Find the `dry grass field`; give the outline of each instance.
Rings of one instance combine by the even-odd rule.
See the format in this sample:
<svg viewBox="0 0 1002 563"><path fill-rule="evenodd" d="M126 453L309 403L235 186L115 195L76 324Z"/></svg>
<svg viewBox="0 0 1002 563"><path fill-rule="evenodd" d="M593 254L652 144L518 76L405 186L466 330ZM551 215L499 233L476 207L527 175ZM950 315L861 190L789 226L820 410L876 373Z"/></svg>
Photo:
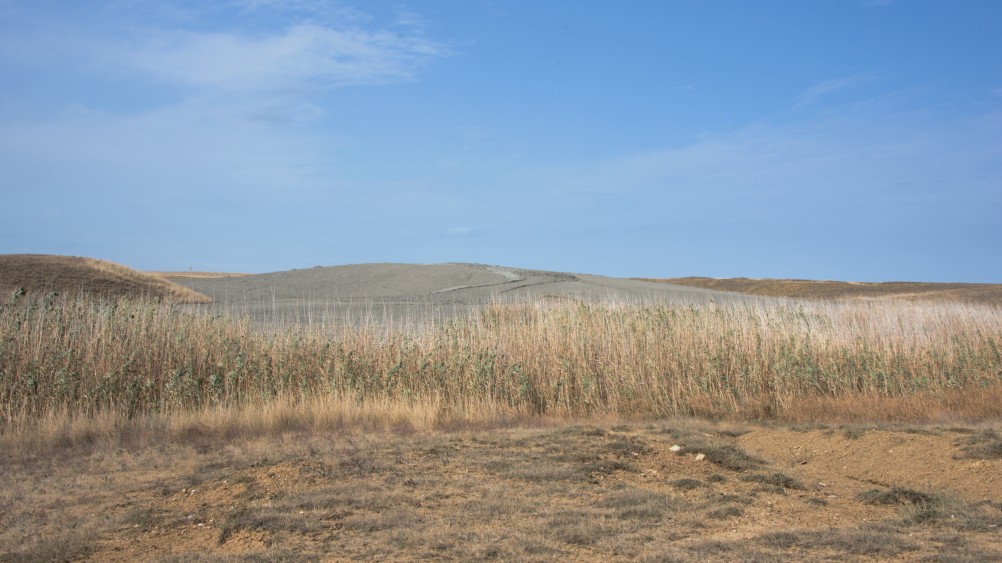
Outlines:
<svg viewBox="0 0 1002 563"><path fill-rule="evenodd" d="M249 319L160 299L10 292L0 304L0 561L125 560L208 561L469 559L675 561L873 560L1002 561L1002 307L965 301L735 299L700 290L661 300L663 284L461 265L413 268L384 265L193 281L217 298L246 300L283 280L321 295L325 278L344 288L373 288L379 300L452 307L464 296L475 300L456 313L410 322L279 323L267 328ZM520 296L483 302L489 291ZM276 308L282 288L270 291Z"/></svg>

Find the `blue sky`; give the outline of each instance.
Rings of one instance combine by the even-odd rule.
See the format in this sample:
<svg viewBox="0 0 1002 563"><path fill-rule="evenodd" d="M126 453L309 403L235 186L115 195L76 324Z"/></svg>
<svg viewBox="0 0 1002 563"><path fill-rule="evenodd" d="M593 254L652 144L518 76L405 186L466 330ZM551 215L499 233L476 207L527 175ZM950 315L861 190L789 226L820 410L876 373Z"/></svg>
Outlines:
<svg viewBox="0 0 1002 563"><path fill-rule="evenodd" d="M336 2L293 0L153 1L0 0L0 253L50 253L98 257L142 269L262 272L348 263L468 261L618 276L796 277L813 279L1002 282L1002 2L898 0L736 1L500 1L457 0Z"/></svg>

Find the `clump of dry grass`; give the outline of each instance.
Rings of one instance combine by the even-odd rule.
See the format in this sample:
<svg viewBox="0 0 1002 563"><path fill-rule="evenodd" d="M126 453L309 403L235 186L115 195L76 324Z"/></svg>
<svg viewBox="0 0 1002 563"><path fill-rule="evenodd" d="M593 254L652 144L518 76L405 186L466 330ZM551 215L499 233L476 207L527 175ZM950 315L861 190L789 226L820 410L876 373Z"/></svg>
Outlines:
<svg viewBox="0 0 1002 563"><path fill-rule="evenodd" d="M1002 459L1002 436L990 428L977 433L969 438L964 449L967 455L973 458L988 459Z"/></svg>
<svg viewBox="0 0 1002 563"><path fill-rule="evenodd" d="M277 405L336 405L339 413L348 405L408 411L406 425L431 418L437 422L555 416L608 415L634 417L685 416L802 421L829 417L836 408L874 420L926 421L952 417L984 420L1002 413L1002 309L960 304L759 302L695 306L562 303L493 304L474 316L413 330L383 330L363 326L330 332L298 327L265 334L248 323L191 312L171 303L140 299L108 300L13 294L0 305L0 414L3 434L17 433L42 421L111 418L119 421L197 412L263 413ZM303 409L320 418L322 410Z"/></svg>

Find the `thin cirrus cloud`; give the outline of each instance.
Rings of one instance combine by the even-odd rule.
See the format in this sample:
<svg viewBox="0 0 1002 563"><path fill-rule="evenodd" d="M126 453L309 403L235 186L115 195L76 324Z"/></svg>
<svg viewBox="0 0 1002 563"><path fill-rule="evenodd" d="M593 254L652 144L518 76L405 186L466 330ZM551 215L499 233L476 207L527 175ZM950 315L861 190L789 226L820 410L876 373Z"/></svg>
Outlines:
<svg viewBox="0 0 1002 563"><path fill-rule="evenodd" d="M316 121L325 114L319 97L324 91L356 85L388 84L413 80L422 66L449 54L445 46L406 29L380 27L359 18L338 18L335 24L322 25L306 18L262 31L234 30L223 26L193 31L180 24L156 24L128 18L104 31L80 25L38 23L30 32L8 34L0 43L8 47L0 59L38 67L49 65L60 72L69 65L88 78L107 77L131 86L155 81L171 88L156 88L157 96L127 108L91 105L92 94L83 90L61 89L51 99L57 106L40 119L7 112L0 138L0 184L33 186L36 193L55 194L61 190L73 195L47 198L54 203L43 209L37 199L18 196L23 222L38 220L54 206L84 197L75 186L88 186L88 200L145 208L150 194L169 192L179 198L225 198L236 193L273 200L280 186L282 194L315 188L336 189L339 183L323 157L339 144L338 138L319 138L315 133L284 128L288 123ZM268 3L243 6L247 10L269 10ZM99 89L98 99L112 91L106 87Z"/></svg>
<svg viewBox="0 0 1002 563"><path fill-rule="evenodd" d="M125 50L117 46L109 50L107 56L122 66L172 83L219 91L272 91L286 89L325 89L366 84L381 84L412 80L416 69L431 60L448 54L444 46L420 37L406 36L383 30L338 29L312 24L299 24L271 35L252 36L220 32L162 31L139 44Z"/></svg>
<svg viewBox="0 0 1002 563"><path fill-rule="evenodd" d="M838 91L854 88L866 83L874 80L876 76L868 73L830 79L809 87L802 92L797 103L796 107L804 107L814 105L820 101L826 96Z"/></svg>
<svg viewBox="0 0 1002 563"><path fill-rule="evenodd" d="M1001 202L987 181L1002 172L993 155L1002 151L1002 123L995 114L933 119L919 111L876 111L869 108L846 107L792 123L760 123L729 132L708 135L689 145L638 153L597 163L580 173L551 181L564 196L587 195L605 202L611 197L627 195L648 200L651 209L687 210L695 216L702 210L759 205L779 214L803 204L826 216L839 210L853 216L871 215L879 210L902 217L917 210L901 205L928 205L927 212L946 211L944 205L980 216ZM947 192L935 187L947 183L953 187ZM903 192L900 186L911 186Z"/></svg>

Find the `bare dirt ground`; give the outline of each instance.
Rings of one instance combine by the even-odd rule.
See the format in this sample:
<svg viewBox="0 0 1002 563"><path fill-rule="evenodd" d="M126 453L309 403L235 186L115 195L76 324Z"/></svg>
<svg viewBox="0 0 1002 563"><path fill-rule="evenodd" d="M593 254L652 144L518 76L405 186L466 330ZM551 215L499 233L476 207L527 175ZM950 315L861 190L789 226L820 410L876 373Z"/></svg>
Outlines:
<svg viewBox="0 0 1002 563"><path fill-rule="evenodd" d="M6 459L0 479L0 560L203 561L478 559L664 561L747 560L1002 561L1002 442L992 429L955 427L880 429L859 427L802 429L725 425L688 421L664 421L650 424L569 424L549 427L425 433L372 434L359 431L230 440L194 435L188 442L129 448L64 451L31 459Z"/></svg>
<svg viewBox="0 0 1002 563"><path fill-rule="evenodd" d="M543 299L575 299L590 302L612 301L638 303L664 302L703 303L709 300L725 301L743 298L735 295L698 288L635 280L474 264L363 264L313 268L235 277L209 277L167 276L174 282L210 296L213 300L210 311L246 317L263 324L305 324L338 323L357 324L418 323L464 315L492 300L527 301Z"/></svg>

